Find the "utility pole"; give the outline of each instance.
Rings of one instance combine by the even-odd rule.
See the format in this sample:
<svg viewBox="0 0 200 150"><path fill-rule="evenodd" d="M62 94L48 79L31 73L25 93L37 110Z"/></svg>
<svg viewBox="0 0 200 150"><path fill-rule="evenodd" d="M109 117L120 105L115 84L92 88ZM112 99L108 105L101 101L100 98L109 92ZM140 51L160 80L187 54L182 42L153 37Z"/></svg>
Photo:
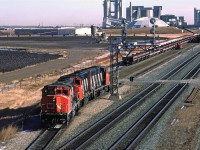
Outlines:
<svg viewBox="0 0 200 150"><path fill-rule="evenodd" d="M150 31L150 32L152 35L151 44L153 44L153 50L154 52L156 47L155 43L156 45L156 40L155 36L156 32L155 26L156 20L155 18L151 18L150 21L151 25L152 23L153 25Z"/></svg>
<svg viewBox="0 0 200 150"><path fill-rule="evenodd" d="M111 96L110 94L110 99L115 100L120 99L118 88L119 83L118 78L119 80L119 67L118 58L120 51L120 47L117 45L121 43L115 43L117 44L112 44L111 48L110 49L110 92Z"/></svg>
<svg viewBox="0 0 200 150"><path fill-rule="evenodd" d="M115 42L113 43L114 44L110 43L110 94L111 94L109 99L116 100L121 99L120 95L119 94L118 88L119 84L119 59L120 49L122 48L126 48L127 44L127 29L126 20L124 19L122 19L122 27L121 38L116 38Z"/></svg>

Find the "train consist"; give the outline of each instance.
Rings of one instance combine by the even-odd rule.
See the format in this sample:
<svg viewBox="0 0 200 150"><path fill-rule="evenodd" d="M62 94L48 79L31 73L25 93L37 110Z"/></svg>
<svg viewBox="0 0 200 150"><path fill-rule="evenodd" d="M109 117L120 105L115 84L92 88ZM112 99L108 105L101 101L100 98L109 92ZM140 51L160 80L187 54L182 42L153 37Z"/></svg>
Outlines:
<svg viewBox="0 0 200 150"><path fill-rule="evenodd" d="M158 54L163 53L171 49L181 49L183 48L183 44L188 42L193 39L192 37L196 38L195 37L196 35L191 36L187 36L180 38L179 38L163 41L161 43L157 43L154 47L151 47L145 50L141 50L138 52L134 52L134 51L127 56L123 56L122 59L124 65L128 65L139 62L140 61L144 60L148 58Z"/></svg>
<svg viewBox="0 0 200 150"><path fill-rule="evenodd" d="M109 75L107 68L98 66L94 66L96 67L93 67L78 71L68 75L60 77L56 82L45 86L42 90L41 109L41 120L44 125L47 125L62 124L66 122L68 123L70 120L77 113L81 106L82 106L88 102L88 101L97 97L102 93L110 91L109 90L109 86L110 82Z"/></svg>
<svg viewBox="0 0 200 150"><path fill-rule="evenodd" d="M94 66L83 70L78 71L68 75L60 77L56 82L45 86L42 90L41 109L41 119L42 123L46 125L49 124L53 125L56 124L62 124L66 122L68 123L73 116L78 112L79 108L88 102L88 101L97 97L102 93L109 91L110 81L110 75L107 68L98 66ZM134 63L148 58L152 56L166 51L172 49L181 49L184 43L190 42L193 38L191 36L180 38L166 41L159 43L154 47L149 48L138 53L131 52L133 53L127 57L121 57L125 65ZM194 40L196 35L194 35Z"/></svg>

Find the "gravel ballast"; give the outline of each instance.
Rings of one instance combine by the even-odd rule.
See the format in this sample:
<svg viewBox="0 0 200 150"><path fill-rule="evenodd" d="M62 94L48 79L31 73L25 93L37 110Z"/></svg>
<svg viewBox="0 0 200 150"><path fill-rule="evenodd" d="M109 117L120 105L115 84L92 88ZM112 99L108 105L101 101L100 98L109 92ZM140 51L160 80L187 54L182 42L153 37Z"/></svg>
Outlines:
<svg viewBox="0 0 200 150"><path fill-rule="evenodd" d="M122 100L115 102L108 100L107 101L108 96L109 95L105 96L104 96L99 99L92 101L80 111L80 114L74 118L69 127L66 131L57 142L55 146L57 146L56 147L60 145L64 142L69 140L76 135L102 117L109 112L110 112L117 108L122 103L128 99L128 97ZM190 51L180 55L171 61L147 73L146 74L135 79L137 81L151 81L155 81L174 67L181 62L187 57L192 55ZM121 88L123 89L124 87L124 91L122 91L122 94L127 95L132 95L139 92L142 88L140 87L144 87L148 85L147 84L138 82L137 84L133 85L131 85L135 83L130 83L127 87L127 85ZM122 128L127 128L129 124L128 120L132 120L137 119L135 114L136 113L141 113L141 111L145 109L147 105L151 104L152 106L151 100L153 101L155 97L158 97L156 95L151 99L149 99L149 102L139 109L132 115L130 114L128 118L130 118L125 121L125 123L121 123L121 128L118 128L117 133L121 132ZM9 149L9 144L12 149L14 144L24 145L26 145L22 143L29 143L27 139L27 142L13 142L12 141L13 145L12 145L9 140L8 144L4 144L3 146L5 146ZM33 137L28 138L33 139L37 136L39 131L37 131L34 135L28 134ZM138 147L140 150L140 147L145 148L147 143L145 142ZM87 116L85 120L81 122L79 122L80 117L81 118L85 116ZM77 126L73 128L73 122L77 122ZM152 148L155 148L156 144L157 144L155 140L154 144L152 144ZM167 89L163 89L159 92L162 94ZM20 145L15 149L21 149ZM96 108L102 106L101 110ZM11 139L13 140L17 140L17 135L16 138ZM113 133L109 136L112 138ZM127 127L124 127L126 123ZM185 95L181 96L179 97L185 97L183 96ZM159 139L159 136L156 138ZM116 134L116 136L120 136L118 135ZM94 148L98 149L98 147ZM130 92L133 91L133 93ZM164 126L163 129L165 129ZM26 138L26 136L23 137ZM152 136L149 137L152 138ZM84 114L87 113L89 114Z"/></svg>

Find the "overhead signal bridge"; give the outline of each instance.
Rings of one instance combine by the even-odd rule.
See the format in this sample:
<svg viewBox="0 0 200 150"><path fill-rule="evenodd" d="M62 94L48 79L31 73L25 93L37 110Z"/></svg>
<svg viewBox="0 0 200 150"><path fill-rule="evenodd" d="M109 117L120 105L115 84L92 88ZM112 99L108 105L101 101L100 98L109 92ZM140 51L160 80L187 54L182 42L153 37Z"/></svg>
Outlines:
<svg viewBox="0 0 200 150"><path fill-rule="evenodd" d="M178 38L164 41L160 42L161 43L156 42L155 35L155 26L153 26L152 30L152 39L150 44L136 44L128 43L126 33L127 33L127 29L125 20L122 20L122 34L121 38L119 37L113 42L115 43L110 43L110 82L111 80L110 87L110 95L111 93L110 99L117 100L115 99L120 99L119 90L118 91L119 83L119 67L130 55L136 48L138 48L142 51L140 51L139 55L143 55L145 55L149 57L155 55L153 54L158 54L162 53L171 49L181 49L183 44L186 43L190 42L195 43L200 43L200 34L194 34L191 36L185 36ZM125 58L121 61L119 61L119 56L123 56L121 57ZM133 55L132 53L132 57L134 57L134 53ZM155 22L152 21L153 25Z"/></svg>

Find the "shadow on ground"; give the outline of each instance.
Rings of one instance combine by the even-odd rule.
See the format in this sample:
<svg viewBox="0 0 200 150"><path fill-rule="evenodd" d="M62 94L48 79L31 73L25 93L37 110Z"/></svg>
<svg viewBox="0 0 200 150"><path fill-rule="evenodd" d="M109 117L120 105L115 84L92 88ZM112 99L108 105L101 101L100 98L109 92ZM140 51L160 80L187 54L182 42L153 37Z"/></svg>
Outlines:
<svg viewBox="0 0 200 150"><path fill-rule="evenodd" d="M10 109L8 108L0 110L0 130L7 126L11 124L16 124L19 128L20 130L33 131L38 130L42 128L41 126L40 117L40 109L39 104L37 104L35 105L26 107L15 109Z"/></svg>

